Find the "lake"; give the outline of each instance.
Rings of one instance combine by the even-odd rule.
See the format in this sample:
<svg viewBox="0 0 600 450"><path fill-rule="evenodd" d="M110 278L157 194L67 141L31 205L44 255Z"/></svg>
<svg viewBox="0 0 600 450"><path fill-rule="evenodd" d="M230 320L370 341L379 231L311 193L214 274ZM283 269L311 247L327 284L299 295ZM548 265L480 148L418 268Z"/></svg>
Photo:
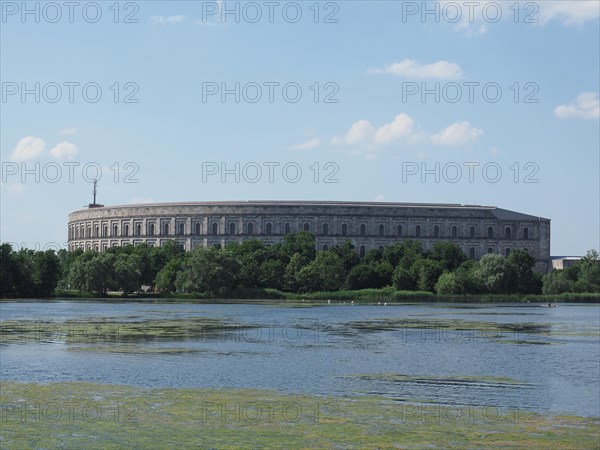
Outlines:
<svg viewBox="0 0 600 450"><path fill-rule="evenodd" d="M531 304L424 304L378 305L277 303L249 304L213 304L94 301L28 301L0 303L2 326L0 373L1 380L42 383L77 381L149 387L209 387L274 389L286 393L356 396L376 395L407 402L430 402L443 405L492 407L502 409L521 408L538 412L564 413L590 417L600 417L600 307L596 305L562 304L553 309ZM76 337L65 329L72 325L91 324ZM137 332L147 324L160 331L160 335L146 336ZM111 333L98 333L102 326Z"/></svg>

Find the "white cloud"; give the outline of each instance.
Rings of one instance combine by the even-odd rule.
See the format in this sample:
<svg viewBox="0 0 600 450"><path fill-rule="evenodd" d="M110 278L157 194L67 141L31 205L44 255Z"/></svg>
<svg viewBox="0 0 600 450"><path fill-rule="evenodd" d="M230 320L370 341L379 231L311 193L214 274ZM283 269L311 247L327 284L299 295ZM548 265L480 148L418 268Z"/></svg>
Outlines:
<svg viewBox="0 0 600 450"><path fill-rule="evenodd" d="M67 128L63 128L59 133L61 135L67 136L68 135L74 135L78 133L78 132L77 128L73 127L65 127Z"/></svg>
<svg viewBox="0 0 600 450"><path fill-rule="evenodd" d="M62 158L71 160L77 155L79 151L78 147L74 144L67 141L63 141L55 146L50 150L50 154L54 157L58 159L62 159Z"/></svg>
<svg viewBox="0 0 600 450"><path fill-rule="evenodd" d="M466 145L474 143L483 135L483 130L471 126L468 120L451 124L439 132L434 134L428 133L420 129L412 118L403 112L395 116L393 121L376 128L367 120L361 120L353 124L348 132L343 137L333 137L330 142L333 146L344 146L351 147L350 155L363 155L366 160L373 160L377 158L377 149L382 146L394 143L412 144L419 143L452 146Z"/></svg>
<svg viewBox="0 0 600 450"><path fill-rule="evenodd" d="M565 118L594 119L600 118L600 102L598 98L598 94L591 92L584 92L579 95L568 105L565 104L557 106L554 110L555 116L562 119Z"/></svg>
<svg viewBox="0 0 600 450"><path fill-rule="evenodd" d="M486 33L488 29L487 29L486 25L475 20L470 23L468 19L464 19L453 27L454 31L461 32L464 37L470 38L482 35Z"/></svg>
<svg viewBox="0 0 600 450"><path fill-rule="evenodd" d="M342 137L335 137L330 140L333 145L358 145L367 143L372 140L375 130L371 123L367 120L359 120L353 124L348 132Z"/></svg>
<svg viewBox="0 0 600 450"><path fill-rule="evenodd" d="M502 17L500 21L508 20L513 21L517 20L519 23L544 25L553 20L557 21L566 26L578 26L592 20L597 20L600 16L600 5L597 0L546 0L519 5L519 15L515 17L515 9L507 10L508 4L502 7ZM493 26L494 22L484 20L483 3L474 4L473 16L471 18L468 7L459 5L462 19L452 26L454 30L462 33L466 37L478 36L487 33L487 23ZM457 3L453 0L438 0L441 17L444 17L444 7L449 9L445 14L454 18L456 6L449 6Z"/></svg>
<svg viewBox="0 0 600 450"><path fill-rule="evenodd" d="M452 146L464 145L476 142L483 133L483 130L472 127L468 121L464 121L452 124L439 132L431 136L431 139L434 144Z"/></svg>
<svg viewBox="0 0 600 450"><path fill-rule="evenodd" d="M414 133L415 124L413 119L405 113L401 113L396 116L393 122L384 125L377 130L375 134L375 142L378 144L386 144L401 138L410 136Z"/></svg>
<svg viewBox="0 0 600 450"><path fill-rule="evenodd" d="M290 147L291 150L306 150L313 149L317 147L321 144L321 139L317 138L314 138L299 144Z"/></svg>
<svg viewBox="0 0 600 450"><path fill-rule="evenodd" d="M422 79L426 78L445 79L458 79L462 77L463 73L459 65L443 60L430 64L418 64L415 60L405 59L403 61L386 65L382 68L374 68L368 69L368 73L379 74L391 74L408 78L415 78Z"/></svg>
<svg viewBox="0 0 600 450"><path fill-rule="evenodd" d="M586 1L579 1L570 0L566 1L548 1L538 2L540 23L544 24L554 19L560 21L565 25L569 26L574 25L580 25L589 20L599 19L600 15L600 5L596 0Z"/></svg>
<svg viewBox="0 0 600 450"><path fill-rule="evenodd" d="M383 202L385 199L386 198L385 195L381 194L378 195L372 200L378 202Z"/></svg>
<svg viewBox="0 0 600 450"><path fill-rule="evenodd" d="M184 20L184 16L180 15L176 15L174 16L167 16L169 17L161 16L152 16L150 19L151 23L155 25L165 26L165 25L178 23L183 21Z"/></svg>
<svg viewBox="0 0 600 450"><path fill-rule="evenodd" d="M9 194L17 195L20 194L25 191L25 187L23 183L15 182L14 182L6 184L2 183L2 189L8 191Z"/></svg>
<svg viewBox="0 0 600 450"><path fill-rule="evenodd" d="M25 161L33 159L40 156L44 152L46 145L45 141L39 138L37 138L30 136L28 136L21 139L20 140L10 156L11 159L15 161Z"/></svg>

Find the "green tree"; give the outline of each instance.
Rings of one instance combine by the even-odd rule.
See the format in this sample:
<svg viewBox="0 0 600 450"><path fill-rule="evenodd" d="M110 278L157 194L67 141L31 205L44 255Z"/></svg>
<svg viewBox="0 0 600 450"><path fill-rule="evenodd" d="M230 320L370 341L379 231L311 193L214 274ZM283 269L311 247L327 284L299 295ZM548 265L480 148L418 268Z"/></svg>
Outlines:
<svg viewBox="0 0 600 450"><path fill-rule="evenodd" d="M444 263L441 261L437 261L430 259L420 259L415 262L411 268L413 275L416 280L417 289L423 291L431 291L433 292L438 279L443 272L444 268Z"/></svg>
<svg viewBox="0 0 600 450"><path fill-rule="evenodd" d="M345 281L345 288L351 290L355 290L371 288L379 284L379 273L374 265L362 263L353 267L348 274Z"/></svg>
<svg viewBox="0 0 600 450"><path fill-rule="evenodd" d="M35 284L33 279L34 265L34 257L35 253L33 250L21 249L17 252L12 252L12 278L14 294L20 297L33 297L36 295L35 288Z"/></svg>
<svg viewBox="0 0 600 450"><path fill-rule="evenodd" d="M537 294L541 293L542 285L541 276L534 272L535 260L526 250L516 249L510 253L507 259L515 274L516 284L512 290L517 293L524 294Z"/></svg>
<svg viewBox="0 0 600 450"><path fill-rule="evenodd" d="M263 262L260 266L258 274L259 287L281 289L284 285L283 280L284 282L285 271L286 267L283 262L277 259L272 258Z"/></svg>
<svg viewBox="0 0 600 450"><path fill-rule="evenodd" d="M134 292L140 288L142 281L143 262L141 257L137 254L120 253L115 259L114 272L116 285L126 294Z"/></svg>
<svg viewBox="0 0 600 450"><path fill-rule="evenodd" d="M451 272L444 272L439 278L435 286L435 292L438 294L464 294L464 285L456 274Z"/></svg>
<svg viewBox="0 0 600 450"><path fill-rule="evenodd" d="M184 258L172 259L160 270L156 276L155 281L156 287L163 292L171 293L176 292L177 289L175 283L178 275L183 269Z"/></svg>
<svg viewBox="0 0 600 450"><path fill-rule="evenodd" d="M452 242L435 242L429 257L429 258L435 261L440 261L443 265L444 269L451 272L457 269L461 264L467 260L466 256L458 245Z"/></svg>
<svg viewBox="0 0 600 450"><path fill-rule="evenodd" d="M175 285L177 289L186 292L206 293L212 296L221 295L237 287L240 265L230 250L222 250L214 247L209 249L199 248L192 251L186 259L183 265L183 269L176 278Z"/></svg>
<svg viewBox="0 0 600 450"><path fill-rule="evenodd" d="M399 265L405 269L410 270L417 261L424 258L424 255L421 242L417 241L407 241L399 244L399 248L394 250L390 255L390 259L394 254L393 258L399 258L399 259L396 265L392 259L389 262L395 267Z"/></svg>
<svg viewBox="0 0 600 450"><path fill-rule="evenodd" d="M70 283L69 276L71 268L74 263L80 256L83 252L80 248L72 251L68 251L64 249L60 249L57 253L57 257L59 261L60 269L60 276L57 287L61 289L71 289Z"/></svg>
<svg viewBox="0 0 600 450"><path fill-rule="evenodd" d="M289 234L284 237L284 241L281 247L282 252L290 258L297 253L309 261L314 260L316 255L316 249L315 247L316 243L314 235L308 232L303 231L293 234Z"/></svg>
<svg viewBox="0 0 600 450"><path fill-rule="evenodd" d="M579 276L573 287L576 292L583 292L596 293L600 292L600 258L599 253L595 250L590 250L581 260L576 263L579 269Z"/></svg>
<svg viewBox="0 0 600 450"><path fill-rule="evenodd" d="M355 247L351 241L347 240L341 245L332 247L329 251L335 254L340 257L343 263L345 273L348 274L351 270L354 267L360 262L360 258L357 253Z"/></svg>
<svg viewBox="0 0 600 450"><path fill-rule="evenodd" d="M487 293L498 294L510 294L514 291L516 284L516 275L514 269L503 256L492 254L485 254L479 261L479 266L476 271L476 277Z"/></svg>
<svg viewBox="0 0 600 450"><path fill-rule="evenodd" d="M326 291L335 291L340 289L344 282L344 268L342 259L337 255L327 251L318 253L314 261L301 268L297 275L298 290L301 292Z"/></svg>
<svg viewBox="0 0 600 450"><path fill-rule="evenodd" d="M13 254L12 245L5 243L0 246L0 298L14 295L15 293L13 277L15 269L13 262Z"/></svg>
<svg viewBox="0 0 600 450"><path fill-rule="evenodd" d="M286 267L284 277L284 286L286 290L293 292L298 292L300 288L300 284L298 278L298 276L303 267L304 267L309 263L308 259L304 257L299 253L295 253L290 259L290 260Z"/></svg>
<svg viewBox="0 0 600 450"><path fill-rule="evenodd" d="M54 250L48 250L35 252L34 256L32 272L32 278L35 288L35 295L38 297L47 297L52 295L57 286L60 275L60 262Z"/></svg>
<svg viewBox="0 0 600 450"><path fill-rule="evenodd" d="M485 292L485 290L477 276L477 271L479 268L479 263L474 260L467 260L458 267L453 273L458 283L462 284L464 293L469 294L477 294Z"/></svg>
<svg viewBox="0 0 600 450"><path fill-rule="evenodd" d="M416 283L409 269L406 268L399 264L394 271L393 276L393 283L394 287L398 290L415 290Z"/></svg>
<svg viewBox="0 0 600 450"><path fill-rule="evenodd" d="M562 270L556 270L556 269L551 272L544 275L543 278L543 282L542 293L548 295L556 294L560 294L568 292L573 292L574 282L567 277L567 272Z"/></svg>
<svg viewBox="0 0 600 450"><path fill-rule="evenodd" d="M116 288L114 267L116 258L114 253L105 252L103 253L98 253L94 251L85 251L72 264L69 276L71 286L76 289L86 292L95 293L100 296L105 296L109 290Z"/></svg>

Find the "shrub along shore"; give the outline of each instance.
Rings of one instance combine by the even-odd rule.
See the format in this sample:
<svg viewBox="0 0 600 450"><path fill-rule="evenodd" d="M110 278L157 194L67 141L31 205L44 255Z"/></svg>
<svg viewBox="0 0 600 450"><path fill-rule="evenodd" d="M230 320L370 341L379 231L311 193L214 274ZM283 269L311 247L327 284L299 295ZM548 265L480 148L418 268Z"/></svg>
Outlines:
<svg viewBox="0 0 600 450"><path fill-rule="evenodd" d="M133 299L252 299L369 302L445 301L452 302L598 302L600 297L600 256L594 249L570 268L542 275L534 271L535 258L524 250L514 250L506 257L496 254L486 254L478 261L468 259L459 246L451 242L439 242L425 252L420 241L407 240L379 249L371 249L364 257L359 256L350 241L323 251L316 251L314 235L306 232L286 235L282 243L270 246L256 240L229 244L225 247L198 248L188 252L183 251L175 241L166 242L162 247L134 246L113 247L103 252L89 251L38 251L23 249L16 251L8 244L0 245L0 298L106 298L125 297Z"/></svg>
<svg viewBox="0 0 600 450"><path fill-rule="evenodd" d="M174 294L155 293L125 294L118 292L109 292L106 296L101 298L80 291L57 290L51 299L55 300L68 299L83 301L129 301L133 302L230 303L254 303L259 302L270 303L278 301L291 302L306 302L344 304L344 303L369 304L385 302L394 303L434 303L438 302L455 303L538 303L542 306L552 303L600 303L600 294L588 293L538 294L528 294L524 295L514 294L469 294L461 295L439 294L423 291L400 291L389 288L372 289L329 291L320 291L301 294L286 292L280 290L267 288L237 288L222 296L209 296L205 294L184 293ZM12 299L2 299L8 301Z"/></svg>

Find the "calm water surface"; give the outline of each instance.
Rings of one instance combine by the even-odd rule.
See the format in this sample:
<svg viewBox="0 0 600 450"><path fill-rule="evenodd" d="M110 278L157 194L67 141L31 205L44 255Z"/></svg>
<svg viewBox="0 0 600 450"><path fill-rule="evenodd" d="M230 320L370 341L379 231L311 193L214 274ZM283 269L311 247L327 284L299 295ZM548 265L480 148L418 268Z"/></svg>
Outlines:
<svg viewBox="0 0 600 450"><path fill-rule="evenodd" d="M331 395L381 395L404 401L429 401L450 405L494 406L501 408L525 408L542 412L567 413L600 417L600 307L596 305L561 305L556 308L543 308L536 305L480 305L428 304L391 306L336 304L309 307L251 304L213 304L115 303L66 301L44 302L0 302L0 321L17 320L46 322L108 318L112 321L137 321L161 319L214 318L238 326L229 332L183 340L167 340L130 343L112 342L67 343L62 339L25 339L19 342L0 342L0 379L27 382L84 381L150 387L210 387L275 389L284 392ZM464 331L442 329L432 326L431 320L468 324ZM159 348L183 350L179 353L155 354ZM509 325L512 330L497 331L495 324ZM400 320L409 320L410 327L402 326ZM533 325L531 329L520 329L522 324Z"/></svg>

